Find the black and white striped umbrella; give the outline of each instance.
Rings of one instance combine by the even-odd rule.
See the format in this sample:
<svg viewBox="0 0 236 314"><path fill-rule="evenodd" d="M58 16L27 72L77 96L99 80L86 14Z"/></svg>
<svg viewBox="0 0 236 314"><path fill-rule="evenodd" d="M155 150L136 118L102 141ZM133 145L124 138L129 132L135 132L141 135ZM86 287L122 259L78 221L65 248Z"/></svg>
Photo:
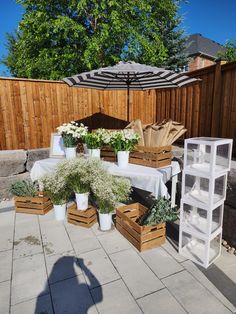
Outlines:
<svg viewBox="0 0 236 314"><path fill-rule="evenodd" d="M126 89L128 92L128 105L127 107L128 111L127 118L129 121L129 90L147 90L151 89L174 88L179 87L196 81L199 79L192 78L182 73L178 73L162 68L154 67L129 61L127 62L120 62L116 65L86 72L62 79L69 85L84 88L91 88L103 90L119 90Z"/></svg>

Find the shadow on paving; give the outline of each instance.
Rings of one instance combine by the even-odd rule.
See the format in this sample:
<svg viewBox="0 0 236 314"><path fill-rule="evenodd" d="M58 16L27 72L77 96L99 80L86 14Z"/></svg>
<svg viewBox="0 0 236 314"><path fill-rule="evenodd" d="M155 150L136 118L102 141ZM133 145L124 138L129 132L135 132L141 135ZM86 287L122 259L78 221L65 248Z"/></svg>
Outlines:
<svg viewBox="0 0 236 314"><path fill-rule="evenodd" d="M45 288L38 296L35 309L34 314L46 314L53 313L57 314L64 313L72 314L74 313L87 314L90 308L96 304L101 302L103 299L102 287L97 279L85 265L83 259L70 256L63 256L54 263L53 268L47 281L52 283L50 286L53 310L52 308L42 300L42 296L49 293L46 283ZM78 275L75 271L75 267L79 267L80 267L87 279L87 284L82 274ZM68 278L55 282L55 279L60 277L60 273L62 277L65 272L71 276ZM95 300L93 300L90 291L92 286L96 288Z"/></svg>

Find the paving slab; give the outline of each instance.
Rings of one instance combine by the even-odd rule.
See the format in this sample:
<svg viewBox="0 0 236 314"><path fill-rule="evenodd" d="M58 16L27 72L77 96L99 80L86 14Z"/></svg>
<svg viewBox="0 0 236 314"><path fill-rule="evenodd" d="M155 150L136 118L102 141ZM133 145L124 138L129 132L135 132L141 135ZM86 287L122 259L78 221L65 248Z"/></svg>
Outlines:
<svg viewBox="0 0 236 314"><path fill-rule="evenodd" d="M65 223L65 226L67 231L69 235L70 240L76 253L79 254L91 251L96 249L101 248L101 246L98 240L94 234L90 229L84 228L83 227Z"/></svg>
<svg viewBox="0 0 236 314"><path fill-rule="evenodd" d="M49 294L36 298L29 301L23 302L15 305L11 307L11 314L54 314L51 301L51 298Z"/></svg>
<svg viewBox="0 0 236 314"><path fill-rule="evenodd" d="M90 289L91 289L109 282L119 279L120 277L110 260L109 258L103 249L98 249L93 251L85 253L79 255L79 260L80 266L84 273L85 274L87 283Z"/></svg>
<svg viewBox="0 0 236 314"><path fill-rule="evenodd" d="M124 250L129 249L131 249L131 245L129 243L117 230L112 230L114 231L107 233L102 234L104 235L99 235L98 238L99 241L105 250L108 255Z"/></svg>
<svg viewBox="0 0 236 314"><path fill-rule="evenodd" d="M64 226L63 222L54 220L52 221L46 221L42 222L40 219L40 224L43 243L44 251L46 255L58 254L71 251L73 250L70 240Z"/></svg>
<svg viewBox="0 0 236 314"><path fill-rule="evenodd" d="M163 313L164 314L183 314L187 313L184 309L176 300L170 293L167 289L163 289L161 290L141 298L137 300L138 303L144 313L151 314Z"/></svg>
<svg viewBox="0 0 236 314"><path fill-rule="evenodd" d="M57 254L48 256L46 255L45 257L49 283L53 283L70 278L74 277L82 273L81 269L79 266L78 259L75 255L73 251L70 251L72 252L61 254Z"/></svg>
<svg viewBox="0 0 236 314"><path fill-rule="evenodd" d="M15 211L7 211L5 212L1 212L0 215L1 215L0 220L0 228L1 232L0 243L0 251L2 251L9 250L13 248L13 243L14 227Z"/></svg>
<svg viewBox="0 0 236 314"><path fill-rule="evenodd" d="M98 301L101 299L101 292L100 287L91 290L91 292L93 299L96 304L99 313L104 314L138 314L142 312L125 285L122 280L118 280L111 283L102 286L102 302Z"/></svg>
<svg viewBox="0 0 236 314"><path fill-rule="evenodd" d="M12 305L28 300L38 297L39 295L48 294L47 278L44 257L42 253L22 258L16 259L13 262L12 287L12 296L11 303Z"/></svg>
<svg viewBox="0 0 236 314"><path fill-rule="evenodd" d="M180 263L188 259L184 257L179 254L177 249L167 240L166 240L165 244L161 246L165 250Z"/></svg>
<svg viewBox="0 0 236 314"><path fill-rule="evenodd" d="M10 250L6 251L0 252L0 282L6 281L11 279L12 263L12 250Z"/></svg>
<svg viewBox="0 0 236 314"><path fill-rule="evenodd" d="M31 255L44 252L43 251L40 232L39 228L38 215L21 214L17 213L16 215L15 224L14 247L13 255L14 259Z"/></svg>
<svg viewBox="0 0 236 314"><path fill-rule="evenodd" d="M6 281L1 283L0 284L0 314L5 314L9 313L10 305L10 281Z"/></svg>
<svg viewBox="0 0 236 314"><path fill-rule="evenodd" d="M183 271L176 274L170 276L164 279L163 278L163 282L170 292L185 309L188 313L195 314L213 314L228 314L233 313L225 307L213 294L197 281L191 274L186 271Z"/></svg>
<svg viewBox="0 0 236 314"><path fill-rule="evenodd" d="M124 251L118 252L111 255L110 257L113 263L117 269L122 278L134 297L138 298L158 290L164 288L162 283L144 262L138 254L132 250L126 250Z"/></svg>
<svg viewBox="0 0 236 314"><path fill-rule="evenodd" d="M199 282L206 288L222 303L229 309L233 312L236 312L236 308L216 287L204 274L202 271L203 271L202 267L200 271L198 266L189 260L186 261L182 263L182 264L188 272L190 272L196 279ZM230 286L231 291L230 289L229 293L236 298L235 287ZM221 281L221 288L227 289L227 284L226 287L222 281ZM217 271L215 271L216 276L218 274L219 279L217 277L217 280L223 280L222 279ZM208 270L203 270L206 271Z"/></svg>
<svg viewBox="0 0 236 314"><path fill-rule="evenodd" d="M181 264L176 261L169 253L160 247L154 249L145 251L139 254L144 259L147 264L157 276L161 279L184 269L181 265Z"/></svg>
<svg viewBox="0 0 236 314"><path fill-rule="evenodd" d="M56 314L69 313L89 314L93 314L98 313L97 311L83 275L78 275L80 276L65 280L51 285L51 291L54 309ZM97 302L101 302L102 296L100 293L100 300Z"/></svg>

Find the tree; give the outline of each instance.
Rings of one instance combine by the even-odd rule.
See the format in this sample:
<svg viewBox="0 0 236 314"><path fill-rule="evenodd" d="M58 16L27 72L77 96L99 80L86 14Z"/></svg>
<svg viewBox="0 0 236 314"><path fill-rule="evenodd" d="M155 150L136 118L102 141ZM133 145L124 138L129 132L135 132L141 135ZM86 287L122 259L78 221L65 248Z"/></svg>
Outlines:
<svg viewBox="0 0 236 314"><path fill-rule="evenodd" d="M228 40L223 47L225 48L224 51L219 53L218 56L219 57L229 62L236 61L236 40Z"/></svg>
<svg viewBox="0 0 236 314"><path fill-rule="evenodd" d="M54 0L15 0L26 8L16 34L7 34L8 55L3 59L3 63L8 67L13 75L17 77L22 77L46 79L58 79L78 73L104 66L112 65L121 60L131 60L142 63L173 68L178 68L186 64L186 59L182 53L185 40L182 32L178 27L180 20L177 14L179 0Z"/></svg>

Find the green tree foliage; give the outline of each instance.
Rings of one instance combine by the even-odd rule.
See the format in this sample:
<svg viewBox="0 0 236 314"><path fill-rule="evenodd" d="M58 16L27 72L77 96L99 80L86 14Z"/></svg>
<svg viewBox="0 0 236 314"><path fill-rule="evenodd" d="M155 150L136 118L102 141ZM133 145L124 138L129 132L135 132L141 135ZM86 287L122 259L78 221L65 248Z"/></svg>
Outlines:
<svg viewBox="0 0 236 314"><path fill-rule="evenodd" d="M15 0L25 7L25 12L17 30L16 34L8 34L7 40L8 44L8 55L3 59L3 63L7 66L13 75L17 77L22 77L46 79L58 79L84 71L115 64L120 60L132 60L137 62L173 68L178 68L186 64L186 58L182 53L185 40L182 32L178 27L180 21L177 12L180 0L60 0Z"/></svg>
<svg viewBox="0 0 236 314"><path fill-rule="evenodd" d="M219 53L218 56L219 57L229 62L236 61L236 40L229 40L225 43L224 48L225 48L224 52Z"/></svg>

